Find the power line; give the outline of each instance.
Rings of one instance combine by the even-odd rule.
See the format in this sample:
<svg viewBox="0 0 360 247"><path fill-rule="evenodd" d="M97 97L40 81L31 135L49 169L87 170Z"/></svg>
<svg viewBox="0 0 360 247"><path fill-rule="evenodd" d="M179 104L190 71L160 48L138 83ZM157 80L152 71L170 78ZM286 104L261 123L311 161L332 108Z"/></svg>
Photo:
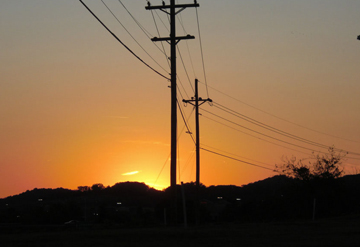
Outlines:
<svg viewBox="0 0 360 247"><path fill-rule="evenodd" d="M194 91L194 89L191 83L191 81L188 74L187 70L182 57L179 47L177 46L178 51L183 67L187 77L190 85L192 89L193 93Z"/></svg>
<svg viewBox="0 0 360 247"><path fill-rule="evenodd" d="M245 129L250 131L267 137L284 143L301 148L312 151L314 151L315 150L305 147L295 144L279 139L268 135L252 129L241 125L225 118L218 115L210 112L206 110L202 109L204 111L208 113L221 119L231 123ZM324 152L318 151L318 152L322 153L326 153Z"/></svg>
<svg viewBox="0 0 360 247"><path fill-rule="evenodd" d="M169 72L161 66L145 49L143 47L135 38L127 29L121 22L113 12L103 0L101 0L101 1L104 5L117 21L125 30L130 36L140 47L156 64L166 72Z"/></svg>
<svg viewBox="0 0 360 247"><path fill-rule="evenodd" d="M179 103L179 101L177 101L178 106L183 120L186 128L187 129L187 133L190 134L192 141L193 139L194 144L196 143L192 135L192 131L191 131L189 126L187 122L187 120L186 120L181 107Z"/></svg>
<svg viewBox="0 0 360 247"><path fill-rule="evenodd" d="M179 46L177 46L177 48L182 64L187 77L190 85L194 93L194 90L185 65L182 55L180 51ZM151 10L152 15L155 26L159 37L161 37L158 26L156 22L156 21L155 17L153 13L155 11ZM166 29L169 31L168 27L165 24L162 19L158 14L156 10L155 12L158 18ZM181 85L187 96L187 98L189 98L185 89L183 86L183 85ZM166 54L165 50L162 42L161 42L163 50L164 50L164 54ZM182 84L178 75L177 76L177 77L179 80L181 84ZM170 64L168 59L167 60L170 68ZM184 26L183 29L185 32ZM181 22L180 22L182 26L183 26ZM186 42L187 44L187 40L185 40ZM167 55L165 56L168 58L167 56Z"/></svg>
<svg viewBox="0 0 360 247"><path fill-rule="evenodd" d="M197 7L196 9L197 25L198 26L199 40L201 53L202 61L203 70L204 74L204 78L206 86L207 96L209 99L209 94L208 90L207 79L206 75L204 59L202 43L200 28L198 13Z"/></svg>
<svg viewBox="0 0 360 247"><path fill-rule="evenodd" d="M314 153L318 153L327 154L327 152L316 150L299 145L295 144L276 138L254 130L236 123L232 121L212 113L203 109L202 110L208 113L224 120L240 127L244 128L248 130L267 137L287 144L301 148L311 151ZM310 154L301 151L284 146L261 138L242 131L220 122L206 116L205 117L202 113L202 116L206 118L219 124L221 124L227 127L242 133L258 139L287 149L302 153L308 155ZM345 150L337 149L336 148L337 151L355 155L357 153L352 153ZM347 159L360 160L360 158L351 157L347 157Z"/></svg>
<svg viewBox="0 0 360 247"><path fill-rule="evenodd" d="M177 49L185 72L191 87L193 91L195 91L194 90L191 83L186 67L183 60L182 55L178 46L177 45ZM161 37L157 23L154 15L154 11L152 9L151 12L153 19L155 27L157 31L158 36ZM163 52L165 55L167 62L169 66L170 67L171 67L170 65L169 58L166 53L165 50L163 43L161 41L161 47L162 45ZM177 76L177 77L187 97L188 98L189 98L185 89L178 75ZM166 28L169 32L169 30L158 14L156 10L155 12L159 19Z"/></svg>
<svg viewBox="0 0 360 247"><path fill-rule="evenodd" d="M258 165L245 161L238 159L216 152L203 148L201 148L202 150L215 154L219 156L225 157L236 161L244 163L250 165L264 169L269 170L274 172L274 170L263 166Z"/></svg>
<svg viewBox="0 0 360 247"><path fill-rule="evenodd" d="M246 121L263 128L274 132L292 139L306 143L312 145L322 148L328 149L329 147L330 146L326 145L304 138L300 137L271 126L263 123L247 116L231 109L222 105L218 103L214 102L214 104L218 105L217 108L226 112L230 114ZM335 150L341 152L341 151L345 151L349 154L356 155L360 155L359 153L353 152L348 151L337 148L335 148Z"/></svg>
<svg viewBox="0 0 360 247"><path fill-rule="evenodd" d="M127 46L107 27L98 17L94 14L82 0L79 0L84 6L97 20L116 40L120 43L133 55L140 61L149 68L162 77L168 80L170 80L171 79L167 77L162 74L153 68L145 62L138 56Z"/></svg>
<svg viewBox="0 0 360 247"><path fill-rule="evenodd" d="M297 136L278 129L268 125L239 113L224 106L218 103L214 102L216 108L217 108L224 111L225 112L244 120L251 123L255 125L274 132L281 135L294 139L298 141L305 142L305 143L324 148L328 148L328 146L303 138Z"/></svg>
<svg viewBox="0 0 360 247"><path fill-rule="evenodd" d="M207 85L207 88L208 87L215 91L224 95L238 102L256 110L261 112L278 119L291 124L313 132L328 136L338 139L344 140L352 142L359 143L359 141L348 139L333 135L316 130L310 128L293 122L286 119L280 117L268 112L249 104L236 98L217 89L213 87ZM204 84L206 85L207 84L203 83Z"/></svg>
<svg viewBox="0 0 360 247"><path fill-rule="evenodd" d="M191 131L183 114L180 109L181 114L183 118L185 124L182 130L181 130L179 135L178 138L179 139L182 134L185 127L186 127L189 133L190 133L192 132ZM169 155L168 156L168 157L162 167L154 183L155 185L158 180L169 159L171 156L171 151ZM193 134L190 134L191 137L194 143L195 143L195 141L192 135ZM189 119L191 115L193 111L193 110L192 111L189 115ZM180 108L179 102L177 102L179 107Z"/></svg>
<svg viewBox="0 0 360 247"><path fill-rule="evenodd" d="M162 49L165 56L165 58L170 69L171 66L170 65L169 58L165 50L163 43L161 42ZM158 27L156 22L155 17L153 13L153 10L151 10L151 12L155 26L159 37L161 37ZM153 43L155 44L154 41Z"/></svg>
<svg viewBox="0 0 360 247"><path fill-rule="evenodd" d="M191 153L186 162L185 163L184 167L182 168L182 172L183 174L190 163L193 159L195 155L195 147L191 152ZM191 178L191 171L190 173L190 180Z"/></svg>
<svg viewBox="0 0 360 247"><path fill-rule="evenodd" d="M189 57L193 72L195 78L197 77L195 72L195 68L194 67L192 58L189 47L187 39L186 41L185 39L187 50ZM187 33L183 24L182 17L181 13L179 13L180 17L178 16L177 15L178 20L182 27L184 35L188 34Z"/></svg>
<svg viewBox="0 0 360 247"><path fill-rule="evenodd" d="M152 36L153 38L153 35L144 28L131 13L122 2L123 1L119 0L118 1L124 8L127 12L132 18L139 27L150 40Z"/></svg>
<svg viewBox="0 0 360 247"><path fill-rule="evenodd" d="M220 151L220 152L229 154L230 155L245 159L258 163L260 163L267 166L272 167L274 166L269 164L268 164L264 162L258 161L253 159L247 158L243 156L242 156L232 153L216 148L212 147L213 146L206 145L202 143L201 142L201 146L209 147L210 148L214 150Z"/></svg>
<svg viewBox="0 0 360 247"><path fill-rule="evenodd" d="M294 151L308 155L310 154L294 149L293 149L289 147L284 146L277 143L272 142L268 140L261 138L245 132L230 126L215 120L206 116L202 114L202 117L206 118L212 121L225 126L229 128L239 132L247 135L252 137L266 142L274 145L288 149ZM316 152L315 150L311 150L312 152Z"/></svg>
<svg viewBox="0 0 360 247"><path fill-rule="evenodd" d="M141 25L142 24L138 21L137 20L126 7L121 1L122 0L118 0L118 1L123 7L130 16L138 26L141 30L147 37L148 39L152 39L150 38L154 36L153 35ZM161 48L155 43L152 44L159 50L159 51L165 55L167 54L162 50L161 49Z"/></svg>
<svg viewBox="0 0 360 247"><path fill-rule="evenodd" d="M185 94L187 97L188 99L189 97L183 85L182 81L181 81L179 76L177 74L177 78L180 84L182 89L183 89ZM178 93L179 92L182 99L184 99L184 98L179 87L178 86L177 84Z"/></svg>
<svg viewBox="0 0 360 247"><path fill-rule="evenodd" d="M163 170L168 162L168 161L170 158L171 154L169 154L160 171L154 183L154 186L156 184Z"/></svg>
<svg viewBox="0 0 360 247"><path fill-rule="evenodd" d="M169 28L168 27L164 22L160 16L159 15L157 11L155 9L155 12L157 16L167 31L170 32ZM169 20L168 18L168 22L171 22Z"/></svg>

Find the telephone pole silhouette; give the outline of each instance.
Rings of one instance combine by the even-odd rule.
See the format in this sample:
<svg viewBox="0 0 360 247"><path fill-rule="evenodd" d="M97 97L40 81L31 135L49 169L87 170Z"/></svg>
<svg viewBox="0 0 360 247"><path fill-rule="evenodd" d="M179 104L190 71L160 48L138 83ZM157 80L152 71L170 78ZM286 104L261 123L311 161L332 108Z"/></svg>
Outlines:
<svg viewBox="0 0 360 247"><path fill-rule="evenodd" d="M195 79L195 97L192 97L191 100L185 100L184 98L183 102L188 103L189 103L194 106L195 106L195 113L196 133L196 222L198 225L199 221L199 216L200 196L200 138L199 129L200 131L199 122L199 106L205 103L206 102L212 102L211 98L205 99L199 98L198 93L198 79Z"/></svg>
<svg viewBox="0 0 360 247"><path fill-rule="evenodd" d="M180 4L176 5L174 0L170 0L170 5L167 5L163 0L163 5L155 6L151 6L150 2L148 2L148 6L145 7L146 10L154 10L158 9L164 12L170 16L170 37L155 37L150 40L155 42L160 41L167 41L170 45L171 74L171 157L170 180L170 187L174 196L174 200L175 210L176 212L176 177L177 155L177 82L176 53L176 47L177 43L181 40L190 39L195 39L195 37L190 35L184 36L176 36L176 15L182 11L186 8L191 7L200 7L196 0L194 2L194 4Z"/></svg>

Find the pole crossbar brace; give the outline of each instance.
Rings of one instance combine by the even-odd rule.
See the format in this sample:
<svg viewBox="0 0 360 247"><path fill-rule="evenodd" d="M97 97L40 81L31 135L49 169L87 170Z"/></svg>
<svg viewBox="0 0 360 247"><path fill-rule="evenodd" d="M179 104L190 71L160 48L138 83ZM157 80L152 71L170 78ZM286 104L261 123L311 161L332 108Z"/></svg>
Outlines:
<svg viewBox="0 0 360 247"><path fill-rule="evenodd" d="M200 106L206 102L211 102L213 101L209 98L205 99L199 98L198 101L198 106ZM183 99L182 101L185 103L188 103L194 106L196 106L196 101L195 99L193 100L187 100ZM195 103L193 103L194 101Z"/></svg>
<svg viewBox="0 0 360 247"><path fill-rule="evenodd" d="M186 35L188 36L179 36L175 38L176 40L176 45L180 40L195 39L195 37L191 35ZM169 37L155 37L151 39L153 42L162 41L171 41L171 38Z"/></svg>
<svg viewBox="0 0 360 247"><path fill-rule="evenodd" d="M145 8L146 10L161 9L159 10L164 9L169 9L173 6L169 5L168 5L150 6L152 5L148 6L146 6ZM197 7L201 6L197 3L193 4L183 4L175 5L175 8L180 8L184 9L188 7Z"/></svg>

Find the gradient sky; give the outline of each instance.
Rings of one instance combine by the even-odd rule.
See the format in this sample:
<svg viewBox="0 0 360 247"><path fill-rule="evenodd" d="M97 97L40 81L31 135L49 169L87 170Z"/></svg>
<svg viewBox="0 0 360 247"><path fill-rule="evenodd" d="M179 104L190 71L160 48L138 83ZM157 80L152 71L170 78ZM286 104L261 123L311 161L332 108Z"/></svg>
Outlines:
<svg viewBox="0 0 360 247"><path fill-rule="evenodd" d="M64 188L75 189L80 186L102 183L106 186L125 181L139 181L158 188L169 186L170 120L170 83L143 65L113 38L77 0L2 0L0 5L1 58L0 64L0 198L37 188ZM200 6L198 10L209 97L218 103L249 117L300 137L355 153L360 153L360 41L355 39L360 33L360 0L256 0L232 1L198 0ZM201 143L205 148L271 169L283 156L305 158L311 156L311 151L302 147L320 151L326 150L291 140L245 122L213 106L204 103L201 119ZM161 73L168 74L169 68L164 55L144 34L117 0L103 0L138 42L165 70L155 63L129 35L100 1L84 0L113 32L139 56ZM275 175L272 171L242 163L207 152L201 151L201 182L207 185L229 184L242 185ZM178 43L191 84L196 76L200 81L200 96L207 99L195 10L190 8L182 12L178 20L178 35L184 35L180 20L187 33L194 35L197 39ZM179 182L195 181L194 144L189 135L182 131L184 125L179 113ZM123 0L122 2L152 36L158 36L151 12L144 9L146 1ZM182 63L178 58L179 85L184 98L194 96ZM254 133L211 115L206 110L249 128L301 146L295 147ZM359 155L349 155L344 164L347 174L359 172ZM162 12L153 13L162 37L169 34L159 17L167 24L167 16ZM194 114L190 105L182 108L194 132ZM226 123L231 129L210 119ZM152 5L158 5L162 2L153 0ZM179 4L192 1L178 0ZM170 47L164 43L167 54Z"/></svg>

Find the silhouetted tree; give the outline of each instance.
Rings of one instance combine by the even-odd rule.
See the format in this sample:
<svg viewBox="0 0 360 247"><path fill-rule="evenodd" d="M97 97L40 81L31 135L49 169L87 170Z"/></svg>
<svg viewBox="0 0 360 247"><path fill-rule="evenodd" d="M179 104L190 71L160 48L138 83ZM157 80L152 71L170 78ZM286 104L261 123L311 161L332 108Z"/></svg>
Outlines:
<svg viewBox="0 0 360 247"><path fill-rule="evenodd" d="M88 186L78 186L78 190L81 192L83 192L90 191L90 187Z"/></svg>
<svg viewBox="0 0 360 247"><path fill-rule="evenodd" d="M297 204L303 204L300 211L304 217L309 217L311 214L313 219L315 219L315 211L318 218L331 214L331 205L338 200L337 196L341 194L342 187L337 178L343 177L344 171L341 165L346 155L344 152L336 150L334 147L330 147L327 154L318 154L306 159L297 160L294 156L290 159L285 159L283 164L275 166L275 171L281 174L294 179L298 182L295 183L296 195Z"/></svg>
<svg viewBox="0 0 360 247"><path fill-rule="evenodd" d="M297 160L296 157L288 158L284 158L284 163L279 165L275 165L275 171L282 175L299 180L306 181L322 179L333 179L338 178L342 176L344 172L343 168L341 166L342 162L346 155L340 151L338 152L334 147L330 147L327 154L321 154L313 155L313 157L306 159L301 159ZM306 165L305 160L310 160Z"/></svg>
<svg viewBox="0 0 360 247"><path fill-rule="evenodd" d="M102 183L96 183L98 184L94 184L91 186L91 190L94 191L99 191L106 188L105 187Z"/></svg>

